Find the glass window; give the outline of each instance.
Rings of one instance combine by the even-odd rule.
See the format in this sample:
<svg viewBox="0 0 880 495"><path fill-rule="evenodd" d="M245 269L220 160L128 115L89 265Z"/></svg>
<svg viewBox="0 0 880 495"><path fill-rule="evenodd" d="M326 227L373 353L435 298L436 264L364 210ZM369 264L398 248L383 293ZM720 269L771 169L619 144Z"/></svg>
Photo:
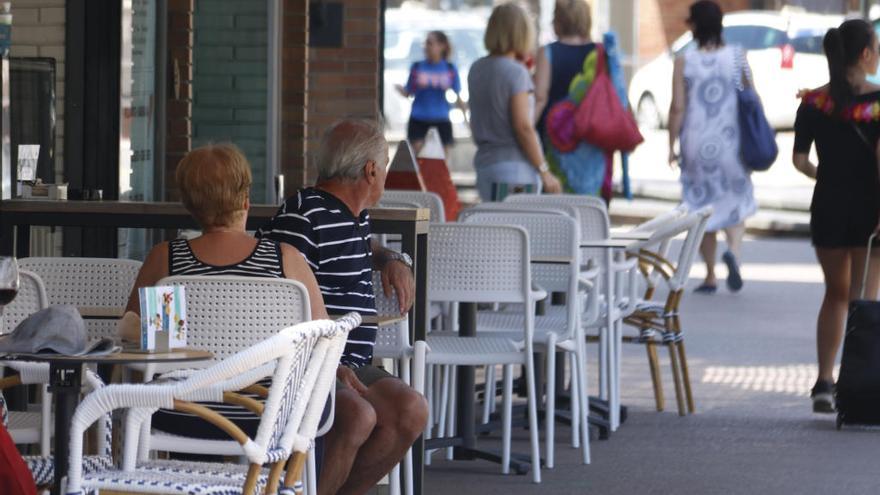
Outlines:
<svg viewBox="0 0 880 495"><path fill-rule="evenodd" d="M747 25L740 26L729 26L724 28L723 33L723 37L726 43L739 45L748 50L752 50L765 49L782 45L786 43L787 39L787 35L783 31L765 26Z"/></svg>

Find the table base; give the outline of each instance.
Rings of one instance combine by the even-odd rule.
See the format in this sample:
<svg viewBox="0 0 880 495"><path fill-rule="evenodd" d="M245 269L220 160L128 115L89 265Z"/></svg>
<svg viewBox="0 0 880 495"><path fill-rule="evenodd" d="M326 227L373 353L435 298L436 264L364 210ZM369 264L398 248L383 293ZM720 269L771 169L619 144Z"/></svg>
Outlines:
<svg viewBox="0 0 880 495"><path fill-rule="evenodd" d="M51 495L63 495L63 482L68 472L70 423L78 402L78 396L81 390L82 363L68 363L52 361L50 365L50 379L49 390L52 394L55 406L54 425L54 457L55 465L54 478L51 490Z"/></svg>

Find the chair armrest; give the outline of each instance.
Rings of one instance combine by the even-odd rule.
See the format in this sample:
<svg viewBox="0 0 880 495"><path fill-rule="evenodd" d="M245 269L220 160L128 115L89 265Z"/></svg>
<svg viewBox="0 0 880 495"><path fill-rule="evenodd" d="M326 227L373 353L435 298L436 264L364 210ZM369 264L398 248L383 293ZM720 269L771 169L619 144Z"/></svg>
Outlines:
<svg viewBox="0 0 880 495"><path fill-rule="evenodd" d="M228 419L204 406L190 402L174 399L173 404L173 409L195 415L217 427L222 430L240 444L244 445L251 441L249 437L236 425Z"/></svg>
<svg viewBox="0 0 880 495"><path fill-rule="evenodd" d="M258 416L263 414L264 405L258 401L252 398L244 396L234 392L223 392L223 403L241 406Z"/></svg>
<svg viewBox="0 0 880 495"><path fill-rule="evenodd" d="M20 361L0 361L0 367L5 367L17 371L21 379L21 384L48 384L50 379L49 372L50 374L49 364L47 363Z"/></svg>
<svg viewBox="0 0 880 495"><path fill-rule="evenodd" d="M539 301L548 298L548 292L537 284L532 284L532 287L530 291L530 297L532 301Z"/></svg>
<svg viewBox="0 0 880 495"><path fill-rule="evenodd" d="M267 387L258 384L254 384L241 389L240 392L252 394L256 395L264 399L268 398L269 390Z"/></svg>

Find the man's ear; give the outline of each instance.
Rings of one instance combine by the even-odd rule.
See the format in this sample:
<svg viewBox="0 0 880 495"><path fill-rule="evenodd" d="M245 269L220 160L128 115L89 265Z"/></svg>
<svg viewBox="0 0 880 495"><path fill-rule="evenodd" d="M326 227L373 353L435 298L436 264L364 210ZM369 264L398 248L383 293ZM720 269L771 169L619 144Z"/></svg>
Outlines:
<svg viewBox="0 0 880 495"><path fill-rule="evenodd" d="M250 206L250 201L249 196L246 196L244 201L243 208L245 211L249 210Z"/></svg>
<svg viewBox="0 0 880 495"><path fill-rule="evenodd" d="M377 180L377 168L376 163L372 160L368 160L364 167L364 176L368 183L371 183Z"/></svg>

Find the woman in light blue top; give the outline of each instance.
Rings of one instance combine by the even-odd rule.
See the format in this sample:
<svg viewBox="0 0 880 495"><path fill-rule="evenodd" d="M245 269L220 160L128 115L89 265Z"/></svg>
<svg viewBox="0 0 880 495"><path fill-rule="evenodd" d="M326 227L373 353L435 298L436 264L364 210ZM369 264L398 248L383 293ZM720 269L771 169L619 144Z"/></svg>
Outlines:
<svg viewBox="0 0 880 495"><path fill-rule="evenodd" d="M470 92L471 130L478 149L473 162L477 173L477 187L483 201L500 200L504 190L510 187L523 186L536 192L558 193L562 189L559 181L550 172L544 158L542 148L534 125L534 88L529 74L522 61L528 57L534 37L532 23L524 10L513 2L495 7L489 19L484 39L489 55L473 63L468 76L468 87Z"/></svg>

